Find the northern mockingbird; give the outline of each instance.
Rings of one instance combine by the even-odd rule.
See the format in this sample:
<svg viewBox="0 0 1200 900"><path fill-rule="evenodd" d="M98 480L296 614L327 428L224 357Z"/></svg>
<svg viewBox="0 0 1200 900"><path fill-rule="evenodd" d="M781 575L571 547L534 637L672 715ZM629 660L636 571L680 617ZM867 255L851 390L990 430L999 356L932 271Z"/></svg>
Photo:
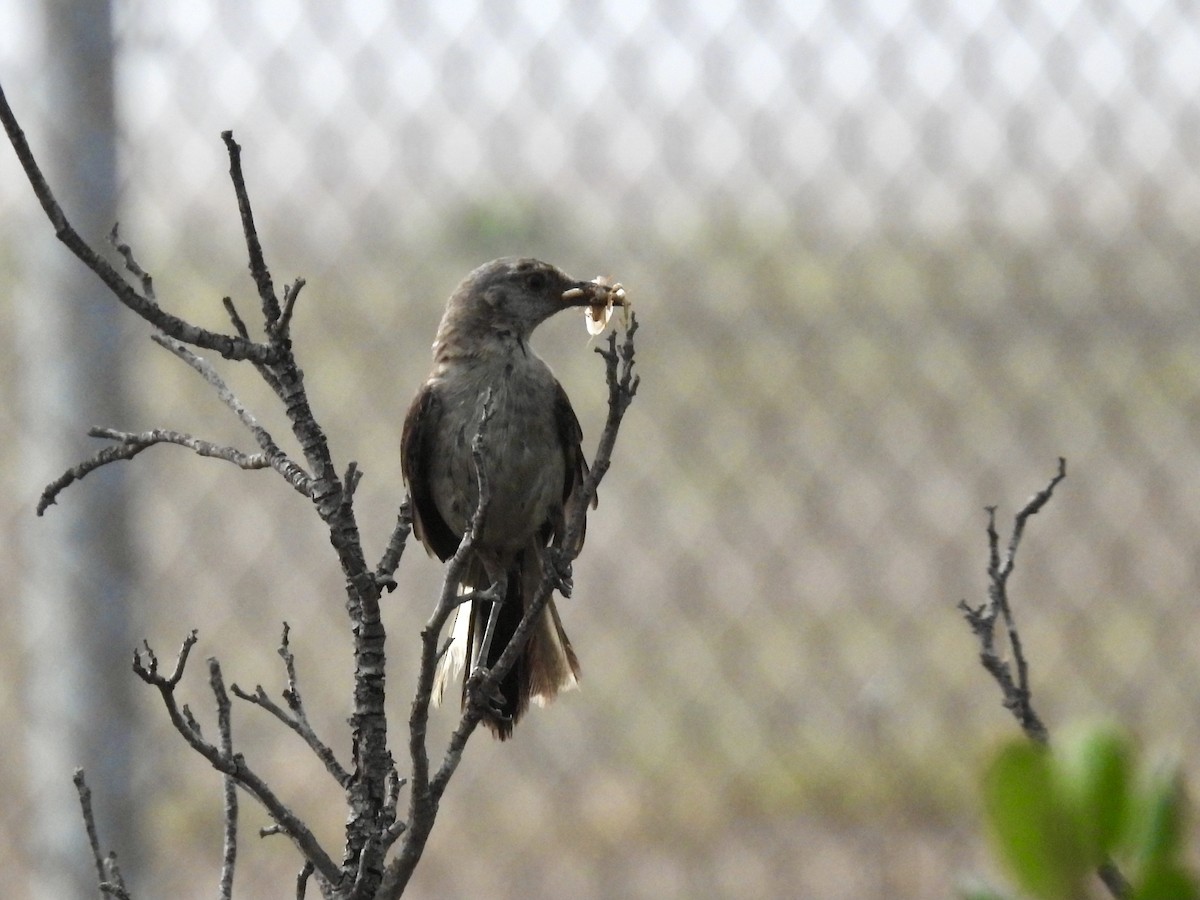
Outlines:
<svg viewBox="0 0 1200 900"><path fill-rule="evenodd" d="M445 561L454 554L478 504L478 483L470 447L479 427L485 395L491 391L492 412L485 436L483 461L492 496L461 587L495 591L499 602L473 601L456 612L451 646L439 664L433 697L439 702L461 667L463 703L472 671L492 666L508 643L545 572L553 572L566 592L570 585L557 570L550 549L562 542L566 509L588 471L581 447L582 430L565 392L545 362L528 345L534 327L564 308L604 305L612 289L601 282L577 282L552 265L534 259L502 258L479 267L461 283L449 300L433 345L433 369L411 404L402 432L402 471L410 493L414 531L430 553ZM540 704L577 685L579 665L552 599L546 606L519 660L501 684L483 720L497 738L506 739L531 699Z"/></svg>

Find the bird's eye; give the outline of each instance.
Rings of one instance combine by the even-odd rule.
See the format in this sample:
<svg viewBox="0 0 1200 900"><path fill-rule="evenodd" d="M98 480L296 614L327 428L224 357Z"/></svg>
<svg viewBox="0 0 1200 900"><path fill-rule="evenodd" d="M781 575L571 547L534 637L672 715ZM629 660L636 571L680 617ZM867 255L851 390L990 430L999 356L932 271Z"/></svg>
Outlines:
<svg viewBox="0 0 1200 900"><path fill-rule="evenodd" d="M546 274L540 271L535 271L528 274L525 279L527 288L533 292L540 292L545 290L548 284L548 280Z"/></svg>

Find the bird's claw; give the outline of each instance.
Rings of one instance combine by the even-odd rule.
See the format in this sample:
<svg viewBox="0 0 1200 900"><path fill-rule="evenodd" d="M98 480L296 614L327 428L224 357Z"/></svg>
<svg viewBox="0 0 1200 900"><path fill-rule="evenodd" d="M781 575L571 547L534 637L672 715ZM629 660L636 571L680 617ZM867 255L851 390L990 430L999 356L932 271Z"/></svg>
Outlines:
<svg viewBox="0 0 1200 900"><path fill-rule="evenodd" d="M564 598L569 598L573 590L573 569L571 559L559 548L552 548L549 555L549 575L553 579L554 585Z"/></svg>
<svg viewBox="0 0 1200 900"><path fill-rule="evenodd" d="M490 670L483 666L476 666L467 680L467 691L471 704L481 708L489 718L504 721L509 721L511 717L503 712L505 699L497 684L488 685L488 690L484 690L485 684L490 674Z"/></svg>

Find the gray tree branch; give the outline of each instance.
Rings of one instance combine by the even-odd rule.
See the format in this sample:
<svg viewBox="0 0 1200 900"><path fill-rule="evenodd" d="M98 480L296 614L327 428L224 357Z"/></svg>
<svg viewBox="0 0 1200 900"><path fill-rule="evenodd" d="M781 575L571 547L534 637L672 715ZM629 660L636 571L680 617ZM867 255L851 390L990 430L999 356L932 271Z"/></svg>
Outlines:
<svg viewBox="0 0 1200 900"><path fill-rule="evenodd" d="M91 791L86 782L84 770L80 768L75 770L74 781L78 794L87 836L97 873L98 888L103 894L123 900L132 900L126 888L114 853L102 854L95 821Z"/></svg>
<svg viewBox="0 0 1200 900"><path fill-rule="evenodd" d="M227 359L236 360L245 359L271 363L274 355L271 347L238 337L215 333L191 324L163 310L154 299L135 290L112 265L92 249L71 225L49 186L8 101L2 86L0 86L0 120L29 182L58 239L86 266L96 274L118 300L140 317L165 334L192 345L217 352Z"/></svg>
<svg viewBox="0 0 1200 900"><path fill-rule="evenodd" d="M1066 476L1066 460L1060 457L1057 471L1045 487L1036 493L1015 515L1013 527L1002 554L999 534L996 528L996 506L987 507L988 520L987 529L989 553L987 603L974 607L960 600L959 607L980 644L980 663L1000 687L1005 708L1011 712L1028 738L1038 744L1049 745L1050 733L1033 706L1028 664L1008 596L1008 580L1014 570L1018 550L1029 518L1041 511L1050 500L1056 487ZM1096 873L1113 897L1122 900L1130 896L1131 887L1118 867L1109 860ZM1005 658L1003 643L997 639L996 626L1002 623L1012 664Z"/></svg>
<svg viewBox="0 0 1200 900"><path fill-rule="evenodd" d="M183 676L189 654L199 638L194 630L185 638L171 675L159 675L158 657L148 645L134 654L133 670L144 682L158 690L171 723L193 750L205 758L215 769L233 780L255 797L279 827L295 844L305 858L312 861L318 874L330 884L337 884L341 878L340 868L325 851L306 824L295 815L248 765L242 755L217 746L205 740L195 719L178 704L174 693ZM224 715L221 711L223 690L214 684L219 716Z"/></svg>

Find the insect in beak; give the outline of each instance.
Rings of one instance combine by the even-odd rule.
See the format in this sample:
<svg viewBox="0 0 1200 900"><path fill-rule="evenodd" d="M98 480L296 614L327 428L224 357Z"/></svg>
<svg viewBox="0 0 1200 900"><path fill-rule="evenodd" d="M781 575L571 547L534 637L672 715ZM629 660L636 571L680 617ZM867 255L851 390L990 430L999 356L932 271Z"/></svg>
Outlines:
<svg viewBox="0 0 1200 900"><path fill-rule="evenodd" d="M610 321L614 306L621 306L627 317L630 305L624 288L620 283L611 282L606 276L598 276L589 283L587 288L576 286L565 291L562 296L562 300L575 303L586 297L581 305L585 305L585 322L590 335L597 335L603 332Z"/></svg>

